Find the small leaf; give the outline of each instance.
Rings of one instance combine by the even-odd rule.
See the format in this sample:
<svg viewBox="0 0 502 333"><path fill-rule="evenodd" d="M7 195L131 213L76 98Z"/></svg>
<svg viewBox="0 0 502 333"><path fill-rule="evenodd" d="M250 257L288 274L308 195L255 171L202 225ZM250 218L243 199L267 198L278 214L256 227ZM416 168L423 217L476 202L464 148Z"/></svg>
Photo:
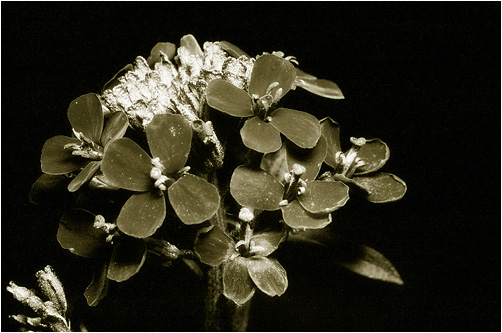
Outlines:
<svg viewBox="0 0 502 333"><path fill-rule="evenodd" d="M279 108L271 113L270 118L271 116L270 124L273 126L295 144L302 148L314 148L321 136L321 131L319 122L315 116L305 112L283 108Z"/></svg>
<svg viewBox="0 0 502 333"><path fill-rule="evenodd" d="M100 301L107 295L108 289L108 280L107 276L108 268L108 264L104 263L99 269L94 271L92 280L86 289L84 295L86 299L89 306L97 306Z"/></svg>
<svg viewBox="0 0 502 333"><path fill-rule="evenodd" d="M213 216L219 208L220 203L220 199L218 191L216 187L205 180L197 176L189 174L185 174L172 185L168 189L168 196L171 204L177 215L184 224L196 224L204 222Z"/></svg>
<svg viewBox="0 0 502 333"><path fill-rule="evenodd" d="M320 121L321 130L322 136L326 139L327 147L325 161L331 167L335 168L339 165L336 161L335 156L337 152L341 152L340 135L340 128L339 124L330 118L326 117Z"/></svg>
<svg viewBox="0 0 502 333"><path fill-rule="evenodd" d="M78 190L82 185L86 183L92 178L99 168L101 162L97 161L91 161L91 162L87 164L83 170L74 178L68 186L68 191L70 192L74 192Z"/></svg>
<svg viewBox="0 0 502 333"><path fill-rule="evenodd" d="M281 296L286 290L288 286L288 282L286 270L281 266L279 262L275 259L263 257L253 257L248 260L247 264L249 275L257 287L263 292L269 296Z"/></svg>
<svg viewBox="0 0 502 333"><path fill-rule="evenodd" d="M393 174L380 172L376 174L368 176L355 176L352 178L357 184L365 189L369 194L366 199L374 203L385 203L400 200L405 194L407 190L406 183L401 179Z"/></svg>
<svg viewBox="0 0 502 333"><path fill-rule="evenodd" d="M104 91L108 89L112 89L113 88L119 84L119 80L117 80L127 72L134 69L133 65L132 64L128 64L120 70L107 82L105 84L102 89L102 91Z"/></svg>
<svg viewBox="0 0 502 333"><path fill-rule="evenodd" d="M153 68L154 64L158 62L161 62L161 59L160 52L163 52L171 61L174 57L176 52L176 48L175 44L167 42L159 42L153 47L147 60L148 65Z"/></svg>
<svg viewBox="0 0 502 333"><path fill-rule="evenodd" d="M235 244L232 239L225 234L219 227L215 226L207 233L200 233L197 238L195 244L195 251L201 262L211 266L218 266L229 258L232 254L237 253L234 248Z"/></svg>
<svg viewBox="0 0 502 333"><path fill-rule="evenodd" d="M53 199L51 196L55 195L55 192L66 192L69 178L64 175L56 175L42 174L35 182L32 186L29 193L29 198L30 202L34 204L38 204L42 203L49 202Z"/></svg>
<svg viewBox="0 0 502 333"><path fill-rule="evenodd" d="M278 89L282 89L282 93L278 96L281 98L291 89L296 77L296 71L294 66L289 61L274 55L266 54L259 57L256 61L253 68L249 85L249 93L252 97L255 94L261 97L265 95L270 85L276 81L280 84L271 90L271 95L275 97Z"/></svg>
<svg viewBox="0 0 502 333"><path fill-rule="evenodd" d="M128 127L129 123L127 117L124 113L120 112L115 112L109 119L106 124L101 137L101 144L104 148L109 142L123 137Z"/></svg>
<svg viewBox="0 0 502 333"><path fill-rule="evenodd" d="M398 284L402 286L403 282L399 274L390 261L377 251L370 247L363 245L360 248L360 256L350 261L342 261L338 263L344 267L357 274L370 278Z"/></svg>
<svg viewBox="0 0 502 333"><path fill-rule="evenodd" d="M246 121L240 132L241 137L244 145L249 148L262 153L269 153L274 152L280 149L282 145L282 142L280 134L272 125L263 121L257 117L252 117Z"/></svg>
<svg viewBox="0 0 502 333"><path fill-rule="evenodd" d="M103 128L104 118L101 103L96 94L90 93L78 98L71 102L67 114L68 118L73 128L76 132L80 132L94 143L99 143Z"/></svg>
<svg viewBox="0 0 502 333"><path fill-rule="evenodd" d="M284 187L270 174L262 170L256 170L241 166L236 168L232 176L230 184L230 191L235 200L242 206L271 211L279 209L279 203L282 199L284 192Z"/></svg>
<svg viewBox="0 0 502 333"><path fill-rule="evenodd" d="M298 79L295 81L295 85L304 89L312 93L322 97L333 99L344 99L343 94L337 84L329 80L321 79Z"/></svg>
<svg viewBox="0 0 502 333"><path fill-rule="evenodd" d="M281 208L283 214L284 222L289 226L295 229L318 229L326 227L332 221L330 213L324 213L314 214L307 211L301 206L298 200L294 200L287 205Z"/></svg>
<svg viewBox="0 0 502 333"><path fill-rule="evenodd" d="M367 174L378 170L386 163L390 156L390 150L387 145L379 139L370 139L358 150L358 155L366 164L358 168L354 174L357 175Z"/></svg>
<svg viewBox="0 0 502 333"><path fill-rule="evenodd" d="M259 233L254 235L251 239L251 250L255 255L260 256L267 257L277 249L279 245L286 237L286 233L284 229L279 230L281 231L271 231Z"/></svg>
<svg viewBox="0 0 502 333"><path fill-rule="evenodd" d="M150 175L152 167L150 156L137 144L129 138L122 138L111 142L106 146L101 164L101 169L106 178L112 185L132 191L147 191L151 189L153 185L153 180Z"/></svg>
<svg viewBox="0 0 502 333"><path fill-rule="evenodd" d="M249 276L247 265L247 260L244 258L239 256L232 260L228 261L224 264L223 273L223 294L239 306L244 304L251 299L255 292L255 287L253 282Z"/></svg>
<svg viewBox="0 0 502 333"><path fill-rule="evenodd" d="M57 234L57 239L62 247L77 255L89 258L94 257L97 253L105 244L105 238L107 237L107 233L94 227L95 215L83 209L75 209L65 213L60 222Z"/></svg>
<svg viewBox="0 0 502 333"><path fill-rule="evenodd" d="M220 41L222 42L219 42L220 47L226 52L233 57L238 58L241 56L245 56L248 58L250 58L250 56L245 52L235 45L229 42L225 41Z"/></svg>
<svg viewBox="0 0 502 333"><path fill-rule="evenodd" d="M314 148L310 149L302 149L291 143L287 141L286 147L288 168L290 171L294 164L299 164L305 167L306 171L301 178L305 180L312 180L316 178L319 172L326 155L326 141L324 137L320 137L318 142Z"/></svg>
<svg viewBox="0 0 502 333"><path fill-rule="evenodd" d="M296 68L297 80L314 80L318 78L314 76L303 71L298 68Z"/></svg>
<svg viewBox="0 0 502 333"><path fill-rule="evenodd" d="M112 280L119 282L125 281L138 272L143 265L146 258L147 250L145 242L140 239L126 239L121 240L114 248L109 264L107 277Z"/></svg>
<svg viewBox="0 0 502 333"><path fill-rule="evenodd" d="M155 116L146 129L146 133L150 150L153 157L159 157L164 167L164 173L168 174L177 172L185 166L191 147L192 133L192 129L185 117L179 114L161 114Z"/></svg>
<svg viewBox="0 0 502 333"><path fill-rule="evenodd" d="M79 156L72 155L72 149L64 149L64 146L68 144L78 144L82 143L78 139L65 136L55 136L45 142L42 150L41 163L42 172L54 175L61 175L75 171L82 167L82 165L88 162L88 160Z"/></svg>
<svg viewBox="0 0 502 333"><path fill-rule="evenodd" d="M183 36L180 41L180 47L185 47L189 50L191 54L196 55L202 56L203 52L199 44L193 35L189 34L184 36Z"/></svg>
<svg viewBox="0 0 502 333"><path fill-rule="evenodd" d="M349 187L342 182L337 181L333 182L319 181L308 181L306 188L306 192L298 197L298 200L303 207L305 209L311 213L330 213L345 205L349 198Z"/></svg>
<svg viewBox="0 0 502 333"><path fill-rule="evenodd" d="M252 99L247 92L238 88L229 82L220 79L216 79L209 82L206 92L208 106L235 117L249 117L254 115Z"/></svg>
<svg viewBox="0 0 502 333"><path fill-rule="evenodd" d="M148 192L133 194L126 202L122 208L117 219L117 226L121 231L130 236L140 238L144 238L153 235L158 228L162 225L166 214L166 206L164 196L162 192L160 194L156 191Z"/></svg>

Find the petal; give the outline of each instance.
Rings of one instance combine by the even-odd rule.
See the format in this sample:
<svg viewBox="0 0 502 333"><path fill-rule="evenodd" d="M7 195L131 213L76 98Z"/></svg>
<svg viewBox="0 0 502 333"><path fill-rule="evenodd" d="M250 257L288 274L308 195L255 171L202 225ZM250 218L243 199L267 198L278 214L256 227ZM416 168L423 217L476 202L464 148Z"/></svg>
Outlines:
<svg viewBox="0 0 502 333"><path fill-rule="evenodd" d="M230 191L234 199L242 206L271 211L276 210L280 208L279 203L281 201L284 194L284 187L270 174L262 170L256 170L241 166L236 168L232 176L230 184Z"/></svg>
<svg viewBox="0 0 502 333"><path fill-rule="evenodd" d="M121 240L114 248L109 264L107 277L112 280L119 282L125 281L138 272L141 268L146 258L147 250L145 242L141 239L126 239Z"/></svg>
<svg viewBox="0 0 502 333"><path fill-rule="evenodd" d="M158 62L162 61L161 57L160 52L162 52L166 55L168 59L172 60L174 57L176 52L176 48L175 44L167 42L158 42L151 50L150 55L147 59L147 62L149 66L153 68L153 65Z"/></svg>
<svg viewBox="0 0 502 333"><path fill-rule="evenodd" d="M62 247L77 255L89 258L94 257L97 253L105 244L105 238L107 237L107 233L94 227L95 215L83 209L75 209L65 213L60 222L57 234L57 240Z"/></svg>
<svg viewBox="0 0 502 333"><path fill-rule="evenodd" d="M104 118L101 104L96 94L90 93L78 98L71 102L67 112L67 116L73 128L76 132L80 132L94 143L99 143L103 128Z"/></svg>
<svg viewBox="0 0 502 333"><path fill-rule="evenodd" d="M258 288L263 292L269 296L281 296L286 290L288 286L288 282L286 270L281 266L279 262L275 259L263 257L253 257L248 262L248 271L251 278Z"/></svg>
<svg viewBox="0 0 502 333"><path fill-rule="evenodd" d="M171 204L177 215L184 224L196 224L204 222L213 216L219 208L220 200L218 189L214 185L199 177L191 174L186 174L179 179L172 185L168 189L168 196Z"/></svg>
<svg viewBox="0 0 502 333"><path fill-rule="evenodd" d="M364 166L358 168L354 175L360 175L365 174L379 170L382 166L386 163L390 156L390 150L386 143L385 143L379 139L370 139L360 148L358 152L358 156L366 163Z"/></svg>
<svg viewBox="0 0 502 333"><path fill-rule="evenodd" d="M91 162L87 164L83 170L74 178L68 186L68 191L70 192L74 192L78 190L82 185L86 183L94 176L98 169L99 169L100 163L99 161L91 161Z"/></svg>
<svg viewBox="0 0 502 333"><path fill-rule="evenodd" d="M316 178L319 172L326 155L326 141L324 137L321 137L315 147L311 149L302 149L289 142L286 144L287 160L288 168L290 171L294 164L299 164L305 167L306 171L301 178L305 180L312 180Z"/></svg>
<svg viewBox="0 0 502 333"><path fill-rule="evenodd" d="M117 219L117 226L122 232L132 237L143 238L153 235L158 228L162 225L166 215L166 207L164 195L155 191L153 192L149 192L133 194L126 202L122 208Z"/></svg>
<svg viewBox="0 0 502 333"><path fill-rule="evenodd" d="M297 70L297 78L295 81L295 85L304 89L319 96L327 98L336 99L345 99L340 89L337 84L331 81L323 79L319 79L298 69Z"/></svg>
<svg viewBox="0 0 502 333"><path fill-rule="evenodd" d="M194 249L201 262L211 266L218 266L229 258L233 254L237 252L234 250L235 245L234 241L228 236L218 227L214 226L209 232L199 234L196 240Z"/></svg>
<svg viewBox="0 0 502 333"><path fill-rule="evenodd" d="M29 193L29 198L30 202L36 204L45 203L56 202L61 200L61 194L67 191L68 181L69 183L69 178L64 175L56 175L42 174L35 182L32 186Z"/></svg>
<svg viewBox="0 0 502 333"><path fill-rule="evenodd" d="M107 295L108 289L108 280L107 276L108 268L108 263L104 263L99 269L94 271L92 280L86 289L84 295L86 299L89 306L97 306L100 300L101 300Z"/></svg>
<svg viewBox="0 0 502 333"><path fill-rule="evenodd" d="M330 213L343 206L349 200L349 187L342 182L338 181L333 182L319 181L308 181L306 188L306 192L298 197L298 200L303 207L305 209L311 213Z"/></svg>
<svg viewBox="0 0 502 333"><path fill-rule="evenodd" d="M265 95L270 85L275 82L279 82L279 85L271 90L271 94L275 97L276 92L280 87L283 91L279 96L280 98L286 94L291 89L296 77L296 71L294 66L289 61L274 55L266 54L259 57L256 61L253 68L249 85L249 93L252 97L255 94L261 97Z"/></svg>
<svg viewBox="0 0 502 333"><path fill-rule="evenodd" d="M209 82L206 92L207 102L211 107L220 111L236 117L249 117L254 115L252 100L248 93L238 88L232 84L221 79L216 79Z"/></svg>
<svg viewBox="0 0 502 333"><path fill-rule="evenodd" d="M298 201L299 200L294 200L287 205L281 208L283 215L284 222L289 226L296 229L319 229L323 228L328 225L331 221L331 214L327 213L321 213L317 214L311 213L305 210Z"/></svg>
<svg viewBox="0 0 502 333"><path fill-rule="evenodd" d="M83 164L88 162L88 160L79 156L72 155L72 149L64 149L64 146L68 144L80 144L80 140L64 136L56 136L46 141L42 149L41 164L42 171L47 174L57 175L69 173L77 170L82 167Z"/></svg>
<svg viewBox="0 0 502 333"><path fill-rule="evenodd" d="M180 41L180 47L185 47L189 50L191 54L195 55L199 55L202 56L203 52L199 44L193 35L189 34L184 36L183 36Z"/></svg>
<svg viewBox="0 0 502 333"><path fill-rule="evenodd" d="M188 157L191 148L192 132L191 126L184 116L177 114L161 114L155 116L146 129L146 133L150 150L153 157L159 157L164 167L164 172L168 174L177 172L184 167Z"/></svg>
<svg viewBox="0 0 502 333"><path fill-rule="evenodd" d="M377 203L385 203L400 200L405 194L407 190L406 183L398 177L389 173L379 173L369 176L354 176L352 179L360 186L367 190L369 194L367 198L370 202Z"/></svg>
<svg viewBox="0 0 502 333"><path fill-rule="evenodd" d="M129 124L127 116L121 112L115 112L106 123L105 127L101 136L101 145L104 147L110 142L117 139L122 138L125 133L127 129Z"/></svg>
<svg viewBox="0 0 502 333"><path fill-rule="evenodd" d="M152 167L150 156L137 144L129 138L122 138L111 142L106 146L101 164L101 169L106 178L112 185L132 191L147 191L151 189L153 185L153 181L150 176L150 172Z"/></svg>
<svg viewBox="0 0 502 333"><path fill-rule="evenodd" d="M127 72L134 69L133 65L132 64L128 64L120 70L107 82L105 84L102 89L102 91L104 91L108 89L111 89L120 84L119 79L121 77Z"/></svg>
<svg viewBox="0 0 502 333"><path fill-rule="evenodd" d="M336 161L335 156L337 152L341 152L340 135L340 128L339 124L330 118L326 117L320 121L321 130L322 136L326 139L327 147L325 161L330 167L336 168L338 164Z"/></svg>
<svg viewBox="0 0 502 333"><path fill-rule="evenodd" d="M219 46L226 52L233 57L238 58L241 56L246 56L244 57L250 58L250 56L245 52L235 45L229 42L225 41L219 41Z"/></svg>
<svg viewBox="0 0 502 333"><path fill-rule="evenodd" d="M259 233L254 235L251 239L251 250L255 255L264 257L268 256L276 250L281 242L286 238L286 233L284 229L279 230L281 231L272 231Z"/></svg>
<svg viewBox="0 0 502 333"><path fill-rule="evenodd" d="M272 112L270 116L271 117L270 124L273 126L295 144L302 148L313 148L317 143L321 135L321 131L319 122L315 116L305 112L283 108L279 108Z"/></svg>
<svg viewBox="0 0 502 333"><path fill-rule="evenodd" d="M282 145L282 142L280 134L272 125L263 121L257 117L252 117L246 121L240 132L241 137L244 145L249 148L262 153L269 153L274 152L280 149Z"/></svg>
<svg viewBox="0 0 502 333"><path fill-rule="evenodd" d="M226 262L223 269L223 294L229 299L238 305L242 305L251 299L255 292L255 287L253 282L249 276L246 259L239 256L234 259Z"/></svg>

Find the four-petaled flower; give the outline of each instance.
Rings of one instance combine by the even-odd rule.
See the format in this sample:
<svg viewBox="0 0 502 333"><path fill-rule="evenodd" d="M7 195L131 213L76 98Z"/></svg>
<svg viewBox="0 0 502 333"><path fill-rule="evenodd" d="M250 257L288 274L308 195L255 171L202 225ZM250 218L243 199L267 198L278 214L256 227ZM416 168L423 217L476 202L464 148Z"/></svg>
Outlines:
<svg viewBox="0 0 502 333"><path fill-rule="evenodd" d="M407 188L406 183L394 174L381 172L377 172L380 168L384 166L390 155L390 151L387 145L379 139L351 138L352 147L347 152L342 153L339 136L340 131L337 123L328 117L321 121L322 134L328 143L329 149L327 150L324 162L333 168L333 171L325 174L322 178L329 180L342 181L347 184L355 186L365 192L367 198L370 202L377 203L383 203L396 201L402 198L406 192Z"/></svg>
<svg viewBox="0 0 502 333"><path fill-rule="evenodd" d="M259 57L256 61L252 71L248 92L244 91L221 79L214 80L209 83L206 94L209 106L220 111L236 117L248 118L239 132L245 146L261 153L270 153L279 150L282 144L281 134L301 148L313 148L321 136L319 123L317 119L309 113L285 108L276 108L278 101L291 89L296 77L295 67L287 60L275 55L266 54Z"/></svg>
<svg viewBox="0 0 502 333"><path fill-rule="evenodd" d="M117 219L118 229L128 235L140 238L151 236L162 224L166 215L166 207L164 191L166 192L172 207L182 222L186 224L195 224L203 222L213 216L219 207L220 199L217 188L202 178L188 173L189 167L185 167L191 147L192 135L192 128L188 121L181 115L175 114L156 115L146 128L146 134L153 159L137 144L130 139L124 138L114 141L105 148L104 155L101 168L106 179L113 185L128 190L137 192L128 199L122 208Z"/></svg>
<svg viewBox="0 0 502 333"><path fill-rule="evenodd" d="M114 140L121 138L126 132L128 124L127 117L122 113L114 113L104 126L104 117L101 104L98 98L95 94L90 93L82 96L72 101L68 109L67 117L72 126L74 137L69 137L60 135L47 140L43 146L41 158L41 167L43 172L50 175L62 175L81 170L68 186L70 192L76 191L85 183L92 178L99 168L104 148Z"/></svg>
<svg viewBox="0 0 502 333"><path fill-rule="evenodd" d="M236 242L215 225L209 232L200 234L197 239L195 247L196 252L202 262L211 266L218 266L223 264L223 294L238 305L246 303L254 295L256 287L269 296L280 296L285 292L288 286L286 271L277 260L267 257L275 251L286 235L284 231L276 232L269 231L255 234L243 241Z"/></svg>

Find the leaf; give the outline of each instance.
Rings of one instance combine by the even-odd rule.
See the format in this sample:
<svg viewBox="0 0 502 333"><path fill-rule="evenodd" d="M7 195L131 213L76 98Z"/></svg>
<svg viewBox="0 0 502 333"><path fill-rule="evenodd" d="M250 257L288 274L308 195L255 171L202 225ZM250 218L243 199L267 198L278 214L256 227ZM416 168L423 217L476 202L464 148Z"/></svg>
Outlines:
<svg viewBox="0 0 502 333"><path fill-rule="evenodd" d="M207 102L212 108L236 117L249 117L254 116L252 99L247 92L238 88L229 82L220 79L216 79L209 82L206 92Z"/></svg>
<svg viewBox="0 0 502 333"><path fill-rule="evenodd" d="M358 155L366 164L358 168L354 174L357 175L367 174L378 170L386 163L390 156L390 150L387 145L379 139L370 139L358 150Z"/></svg>
<svg viewBox="0 0 502 333"><path fill-rule="evenodd" d="M213 216L219 208L220 203L220 199L218 191L216 187L205 180L197 176L189 174L185 174L172 185L168 189L168 196L171 204L177 215L184 224L196 224L204 222Z"/></svg>
<svg viewBox="0 0 502 333"><path fill-rule="evenodd" d="M168 59L172 60L174 57L176 52L176 48L175 44L167 42L159 42L152 48L149 57L147 58L147 62L149 66L153 68L154 64L158 62L161 62L161 59L160 52L162 52L166 55Z"/></svg>
<svg viewBox="0 0 502 333"><path fill-rule="evenodd" d="M133 65L132 64L128 64L125 66L120 70L107 82L105 84L102 89L102 92L108 89L112 89L113 88L119 84L119 78L125 74L127 72L134 69Z"/></svg>
<svg viewBox="0 0 502 333"><path fill-rule="evenodd" d="M272 125L263 121L257 117L252 117L246 121L240 132L241 137L244 145L249 148L262 153L269 153L274 152L280 149L282 145L282 142L280 134Z"/></svg>
<svg viewBox="0 0 502 333"><path fill-rule="evenodd" d="M122 138L111 142L106 146L101 164L101 169L106 178L112 185L132 191L147 191L151 189L154 182L150 175L152 167L150 156L137 144L129 138Z"/></svg>
<svg viewBox="0 0 502 333"><path fill-rule="evenodd" d="M54 192L66 192L69 178L64 175L56 175L42 174L35 182L32 186L29 193L29 198L30 202L34 204L38 204L52 201L52 196L57 194ZM58 196L58 200L62 197Z"/></svg>
<svg viewBox="0 0 502 333"><path fill-rule="evenodd" d="M164 167L164 173L168 174L175 173L185 166L191 148L192 132L192 128L184 116L179 114L160 114L155 116L146 129L146 133L150 150L153 157L159 158Z"/></svg>
<svg viewBox="0 0 502 333"><path fill-rule="evenodd" d="M72 154L73 149L64 149L64 146L68 144L80 144L80 140L64 136L56 136L46 141L42 149L41 160L41 171L47 174L58 175L66 174L78 170L81 166L89 160Z"/></svg>
<svg viewBox="0 0 502 333"><path fill-rule="evenodd" d="M251 239L251 252L258 256L267 257L277 249L279 245L286 237L286 233L284 229L279 230L281 231L271 231L259 233L254 235Z"/></svg>
<svg viewBox="0 0 502 333"><path fill-rule="evenodd" d="M283 108L278 108L271 113L270 118L271 116L270 124L273 126L295 144L302 148L314 148L321 136L320 124L316 117L306 112Z"/></svg>
<svg viewBox="0 0 502 333"><path fill-rule="evenodd" d="M90 93L79 97L70 103L67 114L69 120L73 128L76 132L80 132L94 143L99 143L103 129L104 118L101 103L96 94Z"/></svg>
<svg viewBox="0 0 502 333"><path fill-rule="evenodd" d="M218 227L215 226L207 233L200 232L195 243L195 252L203 263L212 266L218 266L229 258L232 254L237 253L235 250L235 242L229 237Z"/></svg>
<svg viewBox="0 0 502 333"><path fill-rule="evenodd" d="M239 256L232 260L228 261L224 264L223 271L223 294L239 306L244 304L251 299L255 292L255 287L253 282L249 276L248 269L246 265L246 259Z"/></svg>
<svg viewBox="0 0 502 333"><path fill-rule="evenodd" d="M312 93L322 97L333 99L344 99L343 94L337 84L329 80L321 79L312 79L298 79L295 81L295 85L304 89Z"/></svg>
<svg viewBox="0 0 502 333"><path fill-rule="evenodd" d="M401 199L405 194L407 190L406 183L394 174L380 172L369 176L355 176L352 178L357 184L365 189L370 194L366 197L370 202L377 203L382 203L393 202Z"/></svg>
<svg viewBox="0 0 502 333"><path fill-rule="evenodd" d="M339 165L336 161L335 156L337 152L341 152L340 135L340 128L339 124L330 118L326 117L320 121L321 130L322 136L326 139L327 147L325 161L331 167L335 168Z"/></svg>
<svg viewBox="0 0 502 333"><path fill-rule="evenodd" d="M134 194L128 199L122 208L117 218L117 226L122 232L132 237L143 238L153 235L160 226L162 225L166 215L166 208L165 199L163 193L155 191Z"/></svg>
<svg viewBox="0 0 502 333"><path fill-rule="evenodd" d="M282 93L278 96L281 98L290 90L296 77L296 71L294 66L289 61L274 55L266 54L259 57L254 64L249 85L249 95L252 96L255 94L262 98L266 94L270 84L277 82L280 84L271 90L271 95L275 97L278 89L282 89Z"/></svg>
<svg viewBox="0 0 502 333"><path fill-rule="evenodd" d="M253 257L248 260L247 264L249 275L257 287L263 292L269 296L281 296L286 290L288 286L288 282L286 270L281 266L279 262L275 259L263 257Z"/></svg>
<svg viewBox="0 0 502 333"><path fill-rule="evenodd" d="M68 191L70 192L74 192L78 190L81 186L89 181L94 175L97 171L99 169L100 163L99 161L90 161L85 167L71 182L68 186Z"/></svg>
<svg viewBox="0 0 502 333"><path fill-rule="evenodd" d="M289 226L295 229L318 229L326 227L332 221L331 214L327 213L314 214L307 211L301 206L298 200L294 200L287 205L281 208L283 215L284 222Z"/></svg>
<svg viewBox="0 0 502 333"><path fill-rule="evenodd" d="M232 176L230 184L230 191L234 199L242 206L271 211L279 209L279 203L282 199L284 192L284 187L270 174L262 170L256 170L241 166L236 168Z"/></svg>
<svg viewBox="0 0 502 333"><path fill-rule="evenodd" d="M108 289L108 280L107 276L108 268L108 264L104 263L99 269L94 271L92 280L86 289L84 295L86 299L89 306L97 306L100 301L107 295Z"/></svg>
<svg viewBox="0 0 502 333"><path fill-rule="evenodd" d="M180 47L185 47L189 50L191 54L201 56L203 55L203 52L199 44L193 35L189 34L184 36L183 36L180 41Z"/></svg>
<svg viewBox="0 0 502 333"><path fill-rule="evenodd" d="M107 233L94 227L95 215L83 209L75 209L65 213L60 222L57 234L57 239L60 245L74 254L84 257L90 258L95 256L105 245L105 240L107 236Z"/></svg>
<svg viewBox="0 0 502 333"><path fill-rule="evenodd" d="M220 47L231 56L237 58L239 58L241 56L245 56L248 58L250 58L250 56L245 52L235 45L229 42L225 41L220 41L222 42L219 42Z"/></svg>
<svg viewBox="0 0 502 333"><path fill-rule="evenodd" d="M299 164L305 167L307 171L300 177L304 180L312 180L316 178L319 172L326 155L326 141L324 137L320 137L318 142L314 148L310 149L302 149L291 143L287 142L286 146L287 158L288 169L291 170L294 164Z"/></svg>
<svg viewBox="0 0 502 333"><path fill-rule="evenodd" d="M330 213L345 205L349 198L349 187L342 182L337 181L333 182L319 181L308 181L306 188L306 192L298 197L298 200L304 209L305 209L311 213Z"/></svg>
<svg viewBox="0 0 502 333"><path fill-rule="evenodd" d="M318 78L314 76L303 71L298 68L296 68L296 71L297 77L295 82L299 80L314 80Z"/></svg>
<svg viewBox="0 0 502 333"><path fill-rule="evenodd" d="M104 148L109 142L123 137L128 127L129 123L127 117L124 113L120 112L115 112L108 120L103 131L101 138L101 144Z"/></svg>
<svg viewBox="0 0 502 333"><path fill-rule="evenodd" d="M147 250L145 242L140 239L126 239L121 240L114 248L109 264L107 277L112 280L119 282L125 281L138 272L143 265L146 258Z"/></svg>
<svg viewBox="0 0 502 333"><path fill-rule="evenodd" d="M342 261L338 263L353 272L366 277L402 285L403 282L399 274L390 261L377 251L370 247L361 244L360 251L360 256L350 261Z"/></svg>

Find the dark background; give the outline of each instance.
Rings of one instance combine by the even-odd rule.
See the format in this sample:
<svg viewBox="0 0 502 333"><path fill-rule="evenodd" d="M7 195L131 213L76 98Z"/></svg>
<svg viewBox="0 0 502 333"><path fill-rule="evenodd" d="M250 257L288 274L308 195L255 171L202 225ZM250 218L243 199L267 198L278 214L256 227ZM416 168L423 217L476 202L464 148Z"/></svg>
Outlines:
<svg viewBox="0 0 502 333"><path fill-rule="evenodd" d="M55 237L61 212L28 203L29 188L40 174L39 157L44 141L57 134L70 135L66 112L69 102L84 93L97 92L114 73L139 55L147 57L151 48L159 41L178 43L183 34L192 33L200 42L228 40L252 55L278 50L297 57L303 71L338 82L346 98L342 101L325 100L301 91L292 93L296 108L308 110L320 117L329 115L341 124L343 140L351 136L380 137L390 146L392 154L384 170L397 174L409 184L406 198L394 204L380 205L351 201L333 225L381 252L396 266L405 283L402 287L363 278L334 266L331 253L311 248L284 247L276 254L288 273L290 287L283 297L270 299L258 293L253 303L249 330L285 331L500 331L500 2L453 3L151 3L2 3L2 331L16 329L5 316L21 310L4 290L9 280L34 288L34 273L48 264L53 265L65 284L72 305L90 330L119 331L200 330L201 298L197 298L203 287L186 269L170 269L147 263L138 275L121 285L114 285L109 296L96 308L87 308L82 294L92 275L89 262L60 249Z"/></svg>

